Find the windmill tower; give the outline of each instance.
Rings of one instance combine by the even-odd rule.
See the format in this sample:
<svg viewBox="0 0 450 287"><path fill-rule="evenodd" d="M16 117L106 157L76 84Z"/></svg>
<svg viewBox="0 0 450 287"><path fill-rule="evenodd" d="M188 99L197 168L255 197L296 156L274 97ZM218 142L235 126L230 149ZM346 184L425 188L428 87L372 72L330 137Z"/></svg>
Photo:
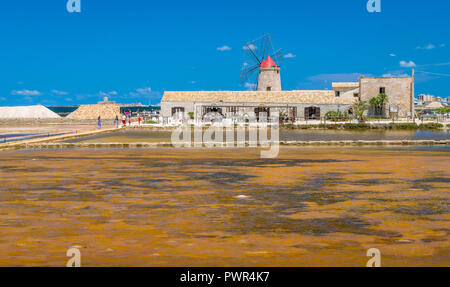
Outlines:
<svg viewBox="0 0 450 287"><path fill-rule="evenodd" d="M280 66L277 65L275 61L281 61L282 57L281 49L274 51L272 43L272 39L270 34L264 34L263 36L255 40L248 42L243 48L247 58L241 71L241 82L245 84L249 89L260 91L281 91L281 83Z"/></svg>

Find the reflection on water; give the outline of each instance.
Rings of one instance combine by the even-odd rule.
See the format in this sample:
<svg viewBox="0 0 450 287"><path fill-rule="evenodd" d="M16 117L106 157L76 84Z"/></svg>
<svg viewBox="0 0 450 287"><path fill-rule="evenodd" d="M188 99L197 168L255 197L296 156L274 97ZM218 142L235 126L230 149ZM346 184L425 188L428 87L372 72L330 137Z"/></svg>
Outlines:
<svg viewBox="0 0 450 287"><path fill-rule="evenodd" d="M427 150L421 151L360 148L287 148L282 148L278 159L260 159L257 149L189 149L24 151L1 153L0 172L0 265L43 265L64 266L67 247L81 244L84 266L352 266L365 266L367 248L381 249L384 266L448 266L450 219L448 204L450 196L449 152L444 150Z"/></svg>
<svg viewBox="0 0 450 287"><path fill-rule="evenodd" d="M420 130L416 131L374 130L363 131L329 130L290 130L280 129L280 141L331 141L354 140L450 140L450 132L446 131L426 131ZM170 142L171 136L171 131L143 130L120 130L112 133L96 135L82 138L71 139L64 141L69 143L88 142L102 143L103 142L121 142L125 143L134 142Z"/></svg>

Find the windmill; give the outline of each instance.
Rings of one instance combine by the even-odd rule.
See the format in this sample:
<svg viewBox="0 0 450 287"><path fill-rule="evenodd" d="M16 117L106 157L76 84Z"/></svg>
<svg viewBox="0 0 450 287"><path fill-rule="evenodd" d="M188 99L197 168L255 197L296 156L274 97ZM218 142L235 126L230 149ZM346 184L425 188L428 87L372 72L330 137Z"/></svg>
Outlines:
<svg viewBox="0 0 450 287"><path fill-rule="evenodd" d="M241 84L245 84L250 90L267 91L272 91L281 90L281 85L280 68L276 63L280 63L283 58L282 49L275 50L272 43L272 36L268 33L252 41L247 42L243 49L245 56L245 60L241 72Z"/></svg>

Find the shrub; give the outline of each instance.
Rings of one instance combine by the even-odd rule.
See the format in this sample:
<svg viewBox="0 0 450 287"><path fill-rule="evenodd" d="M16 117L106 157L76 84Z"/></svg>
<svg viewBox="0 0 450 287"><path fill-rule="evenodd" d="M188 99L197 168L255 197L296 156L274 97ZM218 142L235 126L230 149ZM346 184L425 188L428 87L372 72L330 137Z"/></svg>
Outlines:
<svg viewBox="0 0 450 287"><path fill-rule="evenodd" d="M419 126L419 129L425 130L440 129L444 127L443 124L439 123L424 123Z"/></svg>
<svg viewBox="0 0 450 287"><path fill-rule="evenodd" d="M341 111L330 111L325 114L325 116L326 120L330 120L335 122L340 121L342 121L349 120L349 116L347 111L346 110L343 114Z"/></svg>
<svg viewBox="0 0 450 287"><path fill-rule="evenodd" d="M368 124L362 123L354 124L356 123L346 123L345 125L344 123L344 128L347 129L369 129L372 127Z"/></svg>
<svg viewBox="0 0 450 287"><path fill-rule="evenodd" d="M391 129L395 129L412 130L417 129L420 127L415 123L390 123L387 127Z"/></svg>

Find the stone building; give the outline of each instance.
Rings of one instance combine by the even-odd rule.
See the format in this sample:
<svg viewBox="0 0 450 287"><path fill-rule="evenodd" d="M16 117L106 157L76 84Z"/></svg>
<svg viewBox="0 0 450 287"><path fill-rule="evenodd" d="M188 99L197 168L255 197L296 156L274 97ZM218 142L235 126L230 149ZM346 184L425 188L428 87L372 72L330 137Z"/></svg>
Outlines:
<svg viewBox="0 0 450 287"><path fill-rule="evenodd" d="M277 66L270 56L266 60L262 62L259 68L259 71L257 89L259 91L281 91L281 82L280 67Z"/></svg>
<svg viewBox="0 0 450 287"><path fill-rule="evenodd" d="M322 91L213 91L183 92L165 92L161 104L161 113L164 118L173 118L178 120L190 115L198 122L208 121L210 116L231 118L237 121L243 121L247 119L250 121L261 121L262 117L281 116L288 116L290 121L305 120L318 120L322 117L329 111L348 111L351 107L355 100L353 94L348 94L337 97L334 91L327 91Z"/></svg>
<svg viewBox="0 0 450 287"><path fill-rule="evenodd" d="M361 100L368 101L379 94L384 94L388 95L388 102L385 107L385 115L390 116L396 116L400 118L405 118L412 115L414 94L414 76L410 77L361 77L359 80L359 96ZM373 111L369 109L369 114L373 116Z"/></svg>
<svg viewBox="0 0 450 287"><path fill-rule="evenodd" d="M288 117L290 121L295 122L301 120L318 120L324 117L328 111L338 111L352 113L352 106L356 100L368 101L381 93L387 94L390 101L386 104L384 114L388 116L395 116L401 118L411 116L413 107L411 100L414 92L414 76L393 78L394 77L361 77L358 82L342 83L332 83L332 90L304 91L281 91L280 68L269 58L261 64L257 91L203 91L165 92L161 102L161 114L166 122L175 122L191 118L197 122L207 122L224 118L231 119L235 122L246 121L257 122L274 115Z"/></svg>

